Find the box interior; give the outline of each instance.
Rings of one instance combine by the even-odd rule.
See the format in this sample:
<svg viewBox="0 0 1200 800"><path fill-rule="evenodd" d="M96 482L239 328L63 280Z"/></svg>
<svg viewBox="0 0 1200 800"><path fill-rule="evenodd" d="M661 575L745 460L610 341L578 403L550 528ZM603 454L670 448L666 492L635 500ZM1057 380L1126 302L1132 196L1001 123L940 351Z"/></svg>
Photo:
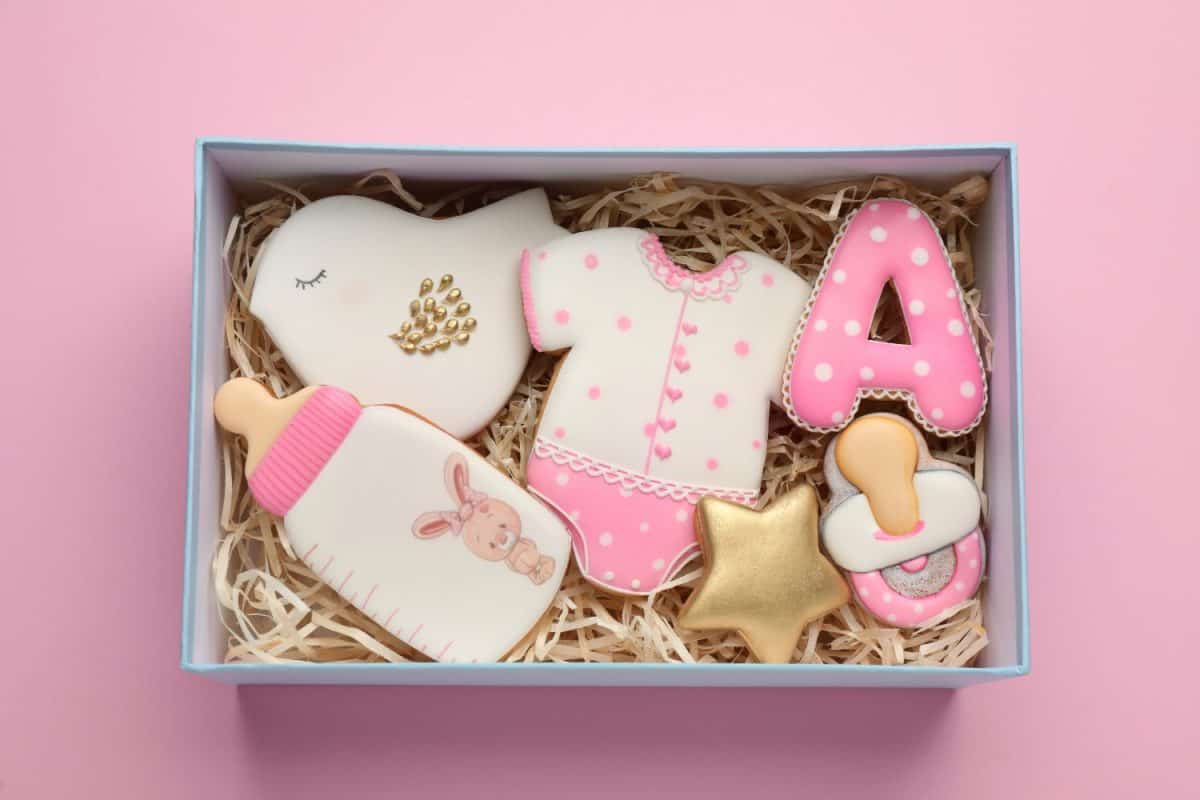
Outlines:
<svg viewBox="0 0 1200 800"><path fill-rule="evenodd" d="M618 683L713 685L847 685L951 687L1022 674L1029 669L1024 538L1019 331L1019 282L1013 152L1010 146L852 150L686 151L469 150L367 147L208 140L198 143L196 165L196 211L188 495L182 660L184 668L234 682L475 683L567 684ZM985 459L985 484L989 513L989 568L983 604L991 642L974 668L824 665L437 665L223 665L224 635L212 589L211 562L219 536L220 476L218 438L210 404L226 373L222 320L230 284L220 261L227 228L241 198L253 198L273 192L260 179L289 181L350 176L386 167L415 182L522 182L556 188L613 181L653 171L670 171L693 177L746 184L810 185L869 174L894 174L928 188L942 189L973 173L990 174L990 190L973 240L979 281L995 345Z"/></svg>

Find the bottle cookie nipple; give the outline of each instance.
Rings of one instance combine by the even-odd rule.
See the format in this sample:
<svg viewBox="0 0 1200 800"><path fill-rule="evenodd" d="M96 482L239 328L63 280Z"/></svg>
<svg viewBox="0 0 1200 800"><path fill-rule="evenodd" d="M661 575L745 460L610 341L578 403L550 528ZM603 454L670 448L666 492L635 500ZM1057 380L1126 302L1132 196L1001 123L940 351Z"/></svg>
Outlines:
<svg viewBox="0 0 1200 800"><path fill-rule="evenodd" d="M249 442L245 469L247 477L252 474L263 456L299 409L319 387L307 387L288 397L281 399L275 398L266 387L248 378L235 378L222 385L215 396L213 409L218 423L228 431L244 436Z"/></svg>
<svg viewBox="0 0 1200 800"><path fill-rule="evenodd" d="M838 436L835 452L837 465L842 474L867 497L871 512L883 531L895 537L913 533L920 520L918 500L913 481L919 457L919 448L912 432L899 421L880 416L867 416L855 420Z"/></svg>

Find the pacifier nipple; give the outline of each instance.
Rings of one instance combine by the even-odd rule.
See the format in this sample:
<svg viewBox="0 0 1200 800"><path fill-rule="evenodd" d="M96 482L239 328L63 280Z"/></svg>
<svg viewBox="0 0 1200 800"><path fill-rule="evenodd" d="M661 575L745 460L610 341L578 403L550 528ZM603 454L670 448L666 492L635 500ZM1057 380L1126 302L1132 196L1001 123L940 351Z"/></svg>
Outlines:
<svg viewBox="0 0 1200 800"><path fill-rule="evenodd" d="M915 529L920 519L918 501L913 482L919 455L918 445L911 430L897 420L881 415L872 415L857 419L840 434L835 445L835 460L843 476L866 496L873 516L884 532L896 536L907 534Z"/></svg>

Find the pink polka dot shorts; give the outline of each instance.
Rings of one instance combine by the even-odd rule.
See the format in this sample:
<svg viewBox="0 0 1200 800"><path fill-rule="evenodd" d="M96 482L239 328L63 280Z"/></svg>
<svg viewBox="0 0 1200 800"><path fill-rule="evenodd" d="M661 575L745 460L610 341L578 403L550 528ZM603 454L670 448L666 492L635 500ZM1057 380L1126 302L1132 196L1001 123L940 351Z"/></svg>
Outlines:
<svg viewBox="0 0 1200 800"><path fill-rule="evenodd" d="M604 478L577 471L535 452L530 457L527 473L530 490L544 499L564 517L572 534L573 550L583 573L593 584L621 593L646 594L653 592L674 575L686 560L699 550L694 530L695 498L677 500L607 482Z"/></svg>

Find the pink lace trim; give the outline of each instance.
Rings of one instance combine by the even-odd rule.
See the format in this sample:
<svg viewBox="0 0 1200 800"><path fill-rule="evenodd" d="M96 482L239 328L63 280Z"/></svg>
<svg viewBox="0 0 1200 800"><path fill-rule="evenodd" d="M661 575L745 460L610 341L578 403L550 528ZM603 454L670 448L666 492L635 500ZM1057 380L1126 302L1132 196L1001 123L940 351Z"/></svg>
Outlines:
<svg viewBox="0 0 1200 800"><path fill-rule="evenodd" d="M659 497L696 504L702 496L711 496L753 507L758 498L757 491L703 486L659 479L602 461L549 441L540 438L535 440L533 454L540 458L547 458L559 465L564 465L575 472L582 472L592 477L600 477L608 484L619 484L623 489L634 490Z"/></svg>
<svg viewBox="0 0 1200 800"><path fill-rule="evenodd" d="M720 299L734 292L739 286L741 273L750 268L746 259L736 254L728 256L713 270L701 274L676 265L667 254L657 236L649 234L640 243L642 257L652 276L668 290L686 292L695 300L709 300Z"/></svg>

